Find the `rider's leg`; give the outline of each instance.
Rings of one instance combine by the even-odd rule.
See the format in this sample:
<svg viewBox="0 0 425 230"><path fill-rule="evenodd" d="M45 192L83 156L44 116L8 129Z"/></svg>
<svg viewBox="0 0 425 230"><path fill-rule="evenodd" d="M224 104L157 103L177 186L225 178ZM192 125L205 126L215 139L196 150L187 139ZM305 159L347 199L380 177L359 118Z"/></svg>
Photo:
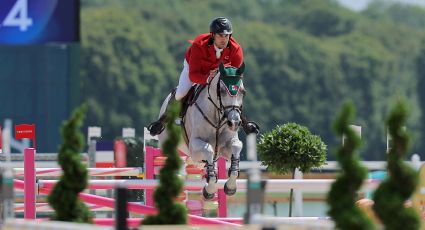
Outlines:
<svg viewBox="0 0 425 230"><path fill-rule="evenodd" d="M165 110L158 120L152 123L148 126L148 130L149 130L151 135L154 136L160 134L164 130L165 126L167 109L169 104L170 104L175 100L180 101L187 93L190 89L193 84L190 80L189 77L189 68L188 64L186 60L184 60L183 67L183 69L180 75L179 82L174 96L171 97L168 102Z"/></svg>
<svg viewBox="0 0 425 230"><path fill-rule="evenodd" d="M186 60L184 60L183 67L183 69L180 75L179 82L179 83L176 90L175 98L178 102L179 101L186 96L186 95L192 86L194 84L190 81L189 76L189 66Z"/></svg>

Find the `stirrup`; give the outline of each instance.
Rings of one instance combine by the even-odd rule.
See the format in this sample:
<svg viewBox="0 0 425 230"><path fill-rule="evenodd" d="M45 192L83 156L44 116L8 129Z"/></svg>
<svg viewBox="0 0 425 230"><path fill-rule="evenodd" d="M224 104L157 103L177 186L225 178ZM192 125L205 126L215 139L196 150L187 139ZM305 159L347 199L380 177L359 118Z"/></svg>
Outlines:
<svg viewBox="0 0 425 230"><path fill-rule="evenodd" d="M163 119L162 116L159 120L152 123L147 127L148 131L150 131L150 135L153 136L155 136L161 134L165 128L165 119Z"/></svg>

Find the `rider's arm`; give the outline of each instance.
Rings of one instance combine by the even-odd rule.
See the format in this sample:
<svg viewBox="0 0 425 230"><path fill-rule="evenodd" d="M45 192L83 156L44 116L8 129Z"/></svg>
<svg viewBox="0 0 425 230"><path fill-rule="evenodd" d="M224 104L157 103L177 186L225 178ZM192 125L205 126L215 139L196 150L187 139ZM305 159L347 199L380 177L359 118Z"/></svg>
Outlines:
<svg viewBox="0 0 425 230"><path fill-rule="evenodd" d="M203 54L200 46L196 44L193 44L190 51L189 60L187 60L189 64L189 76L190 80L194 83L201 84L206 84L206 83L209 73L202 73L202 56Z"/></svg>
<svg viewBox="0 0 425 230"><path fill-rule="evenodd" d="M231 65L235 67L240 67L243 61L243 54L242 47L238 46L235 52L231 57Z"/></svg>

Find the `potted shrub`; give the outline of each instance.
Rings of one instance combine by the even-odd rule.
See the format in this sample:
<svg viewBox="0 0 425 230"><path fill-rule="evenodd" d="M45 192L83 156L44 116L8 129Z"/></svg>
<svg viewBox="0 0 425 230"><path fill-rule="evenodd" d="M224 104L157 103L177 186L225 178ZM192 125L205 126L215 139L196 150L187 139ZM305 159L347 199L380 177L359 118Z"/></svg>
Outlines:
<svg viewBox="0 0 425 230"><path fill-rule="evenodd" d="M278 174L292 173L292 178L294 178L296 169L297 169L304 173L309 171L313 168L322 166L326 160L326 146L319 136L313 134L305 127L295 123L288 123L283 125L279 125L269 132L262 135L257 146L259 158L263 165L267 166L268 171ZM292 197L293 189L290 190L290 199L289 216L292 216Z"/></svg>

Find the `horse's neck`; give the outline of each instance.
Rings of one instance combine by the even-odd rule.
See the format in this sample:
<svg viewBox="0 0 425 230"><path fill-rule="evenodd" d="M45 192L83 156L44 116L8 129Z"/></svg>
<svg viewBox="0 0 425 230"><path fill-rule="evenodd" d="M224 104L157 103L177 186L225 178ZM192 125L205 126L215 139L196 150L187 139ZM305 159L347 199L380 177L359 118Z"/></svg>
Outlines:
<svg viewBox="0 0 425 230"><path fill-rule="evenodd" d="M208 98L209 96L213 102L218 106L219 106L219 104L217 94L217 85L219 78L220 74L218 72L217 74L201 93L198 99L198 103L199 102L201 98L204 103L199 103L199 105L204 112L210 114L216 112L216 108Z"/></svg>

